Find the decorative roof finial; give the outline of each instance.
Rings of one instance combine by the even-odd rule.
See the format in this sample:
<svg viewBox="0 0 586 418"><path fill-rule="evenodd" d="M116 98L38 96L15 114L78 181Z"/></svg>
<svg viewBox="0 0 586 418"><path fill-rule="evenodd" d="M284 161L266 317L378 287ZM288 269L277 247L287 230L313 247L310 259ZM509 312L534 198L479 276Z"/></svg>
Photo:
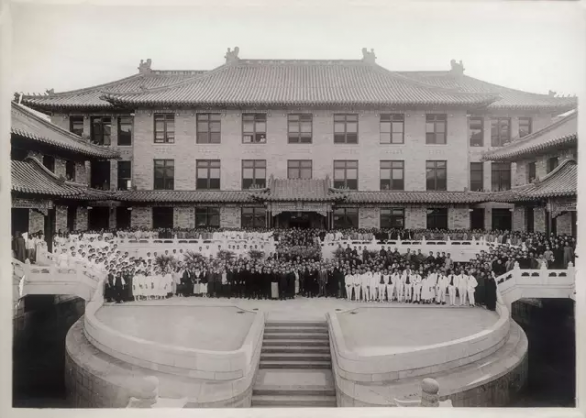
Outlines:
<svg viewBox="0 0 586 418"><path fill-rule="evenodd" d="M54 93L54 88L50 89L46 89L45 94L46 95L53 95Z"/></svg>
<svg viewBox="0 0 586 418"><path fill-rule="evenodd" d="M551 97L556 97L557 93L557 92L550 90L549 89L548 95Z"/></svg>
<svg viewBox="0 0 586 418"><path fill-rule="evenodd" d="M362 60L367 63L371 64L375 64L376 62L376 56L374 52L374 49L370 48L372 49L369 52L365 46L362 50L363 57Z"/></svg>
<svg viewBox="0 0 586 418"><path fill-rule="evenodd" d="M465 69L463 65L463 63L460 59L459 63L454 59L452 59L450 63L451 65L451 72L457 75L463 75Z"/></svg>
<svg viewBox="0 0 586 418"><path fill-rule="evenodd" d="M139 74L148 74L152 72L151 67L152 61L150 58L146 60L146 62L141 59L138 69L139 70Z"/></svg>
<svg viewBox="0 0 586 418"><path fill-rule="evenodd" d="M239 48L240 47L236 46L233 51L229 48L228 48L225 56L226 62L226 64L229 64L234 63L239 61L239 57L238 56L239 52Z"/></svg>

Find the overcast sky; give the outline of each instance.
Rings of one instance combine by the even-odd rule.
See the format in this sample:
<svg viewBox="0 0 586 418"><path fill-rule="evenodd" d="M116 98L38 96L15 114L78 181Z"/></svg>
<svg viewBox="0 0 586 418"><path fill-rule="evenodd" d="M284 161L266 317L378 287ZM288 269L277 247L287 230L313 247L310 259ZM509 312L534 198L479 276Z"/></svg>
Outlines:
<svg viewBox="0 0 586 418"><path fill-rule="evenodd" d="M379 64L391 70L448 70L452 58L462 60L468 75L498 84L523 90L544 93L551 89L561 94L576 94L581 90L585 72L584 58L585 50L584 13L579 13L574 4L553 2L475 3L391 3L387 6L334 7L331 2L311 2L307 7L298 3L294 6L253 0L221 7L222 1L199 2L199 7L91 6L45 6L26 4L12 4L14 91L40 92L52 87L58 92L102 83L134 74L141 59L152 58L154 69L211 69L223 63L227 47L240 46L240 58L289 59L360 59L362 47L374 48Z"/></svg>

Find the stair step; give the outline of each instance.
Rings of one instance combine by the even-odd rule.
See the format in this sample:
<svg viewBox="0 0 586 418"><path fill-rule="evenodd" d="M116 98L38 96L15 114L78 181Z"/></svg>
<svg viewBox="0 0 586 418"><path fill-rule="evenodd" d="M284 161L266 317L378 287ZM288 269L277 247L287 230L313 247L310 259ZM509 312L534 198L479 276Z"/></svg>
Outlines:
<svg viewBox="0 0 586 418"><path fill-rule="evenodd" d="M293 360L285 361L261 360L259 367L262 369L331 369L331 361L311 361L307 360L299 361L291 361Z"/></svg>
<svg viewBox="0 0 586 418"><path fill-rule="evenodd" d="M272 396L252 396L252 406L255 407L327 407L336 407L336 396L291 396L287 395L283 396L274 395Z"/></svg>
<svg viewBox="0 0 586 418"><path fill-rule="evenodd" d="M328 334L328 329L324 327L325 328L320 328L314 327L316 328L306 327L265 327L264 333L309 333L324 334Z"/></svg>
<svg viewBox="0 0 586 418"><path fill-rule="evenodd" d="M329 347L329 339L304 339L301 341L296 341L294 342L290 339L264 339L261 347L297 347L301 345L308 347Z"/></svg>
<svg viewBox="0 0 586 418"><path fill-rule="evenodd" d="M293 340L329 340L329 335L326 333L321 334L311 333L267 333L263 336L265 340L270 339Z"/></svg>
<svg viewBox="0 0 586 418"><path fill-rule="evenodd" d="M267 321L265 323L265 327L302 327L323 328L328 328L327 322L319 321Z"/></svg>
<svg viewBox="0 0 586 418"><path fill-rule="evenodd" d="M267 347L265 343L261 350L261 354L268 353L296 354L305 353L309 354L320 353L325 353L330 354L330 350L329 345L317 346L295 345L287 345L271 347Z"/></svg>
<svg viewBox="0 0 586 418"><path fill-rule="evenodd" d="M270 386L262 387L256 386L253 391L253 396L318 396L335 396L336 394L334 387L322 386L315 386L307 385L293 388L275 388Z"/></svg>
<svg viewBox="0 0 586 418"><path fill-rule="evenodd" d="M328 353L261 353L261 361L282 361L286 362L291 361L331 361L331 355Z"/></svg>

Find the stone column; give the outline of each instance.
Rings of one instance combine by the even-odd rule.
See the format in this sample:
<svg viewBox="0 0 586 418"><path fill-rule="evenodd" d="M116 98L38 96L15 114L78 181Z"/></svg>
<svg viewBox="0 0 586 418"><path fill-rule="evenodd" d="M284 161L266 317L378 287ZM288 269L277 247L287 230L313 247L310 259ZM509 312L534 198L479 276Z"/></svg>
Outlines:
<svg viewBox="0 0 586 418"><path fill-rule="evenodd" d="M422 381L421 388L422 388L421 403L421 407L439 407L439 394L438 396L439 389L439 385L437 381L431 378L427 378Z"/></svg>

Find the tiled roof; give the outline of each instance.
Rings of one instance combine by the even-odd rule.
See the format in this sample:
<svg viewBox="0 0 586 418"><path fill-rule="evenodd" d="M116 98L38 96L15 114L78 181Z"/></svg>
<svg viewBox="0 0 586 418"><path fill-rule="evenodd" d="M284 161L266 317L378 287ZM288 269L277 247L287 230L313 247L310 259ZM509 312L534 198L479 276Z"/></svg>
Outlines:
<svg viewBox="0 0 586 418"><path fill-rule="evenodd" d="M178 83L205 73L205 71L192 70L184 71L172 71L154 70L144 74L137 74L115 81L82 89L58 93L42 95L24 95L21 101L25 104L40 109L59 109L102 108L112 108L112 104L99 98L105 92L115 92L124 93L140 91L144 88L149 89Z"/></svg>
<svg viewBox="0 0 586 418"><path fill-rule="evenodd" d="M520 139L515 140L506 146L486 152L483 156L483 160L502 161L509 161L541 153L545 153L550 150L562 146L566 147L577 146L577 111L563 118L540 130Z"/></svg>
<svg viewBox="0 0 586 418"><path fill-rule="evenodd" d="M561 111L573 109L577 107L577 98L573 97L555 97L548 94L537 94L513 89L482 81L466 75L456 73L453 71L413 71L409 72L397 72L410 79L436 86L469 93L477 93L494 94L498 95L499 99L487 107L491 109L527 109Z"/></svg>
<svg viewBox="0 0 586 418"><path fill-rule="evenodd" d="M440 191L345 191L347 198L344 202L351 203L392 204L406 204L410 203L417 204L433 203L444 204L456 204L477 203L486 202L490 194L481 192Z"/></svg>
<svg viewBox="0 0 586 418"><path fill-rule="evenodd" d="M491 94L464 93L459 91L430 86L389 71L375 64L357 60L238 60L232 63L221 66L200 76L176 85L135 93L106 94L103 98L113 104L137 106L166 106L198 105L207 106L298 106L320 105L389 106L447 106L471 108L485 106L497 98Z"/></svg>
<svg viewBox="0 0 586 418"><path fill-rule="evenodd" d="M343 193L336 193L330 189L330 182L329 178L323 179L275 179L270 177L267 189L256 194L258 199L269 201L298 201L317 202L332 201L337 199L343 197Z"/></svg>
<svg viewBox="0 0 586 418"><path fill-rule="evenodd" d="M157 203L239 203L254 202L253 193L249 191L220 191L186 190L182 191L172 190L135 190L131 191L121 191L114 193L113 199L128 202Z"/></svg>
<svg viewBox="0 0 586 418"><path fill-rule="evenodd" d="M24 161L11 161L12 192L49 196L62 198L87 200L92 199L106 199L109 193L74 185L59 178L45 168L37 161L33 159L28 159Z"/></svg>
<svg viewBox="0 0 586 418"><path fill-rule="evenodd" d="M89 144L76 135L65 130L55 125L34 113L26 107L12 102L11 117L11 133L15 135L54 146L63 149L78 153L88 157L101 158L114 158L118 157L118 153L111 149Z"/></svg>
<svg viewBox="0 0 586 418"><path fill-rule="evenodd" d="M577 196L577 182L578 174L577 165L574 160L566 160L542 179L527 185L512 189L512 190L493 194L493 200L498 201L522 201L542 199L555 197L572 196Z"/></svg>

